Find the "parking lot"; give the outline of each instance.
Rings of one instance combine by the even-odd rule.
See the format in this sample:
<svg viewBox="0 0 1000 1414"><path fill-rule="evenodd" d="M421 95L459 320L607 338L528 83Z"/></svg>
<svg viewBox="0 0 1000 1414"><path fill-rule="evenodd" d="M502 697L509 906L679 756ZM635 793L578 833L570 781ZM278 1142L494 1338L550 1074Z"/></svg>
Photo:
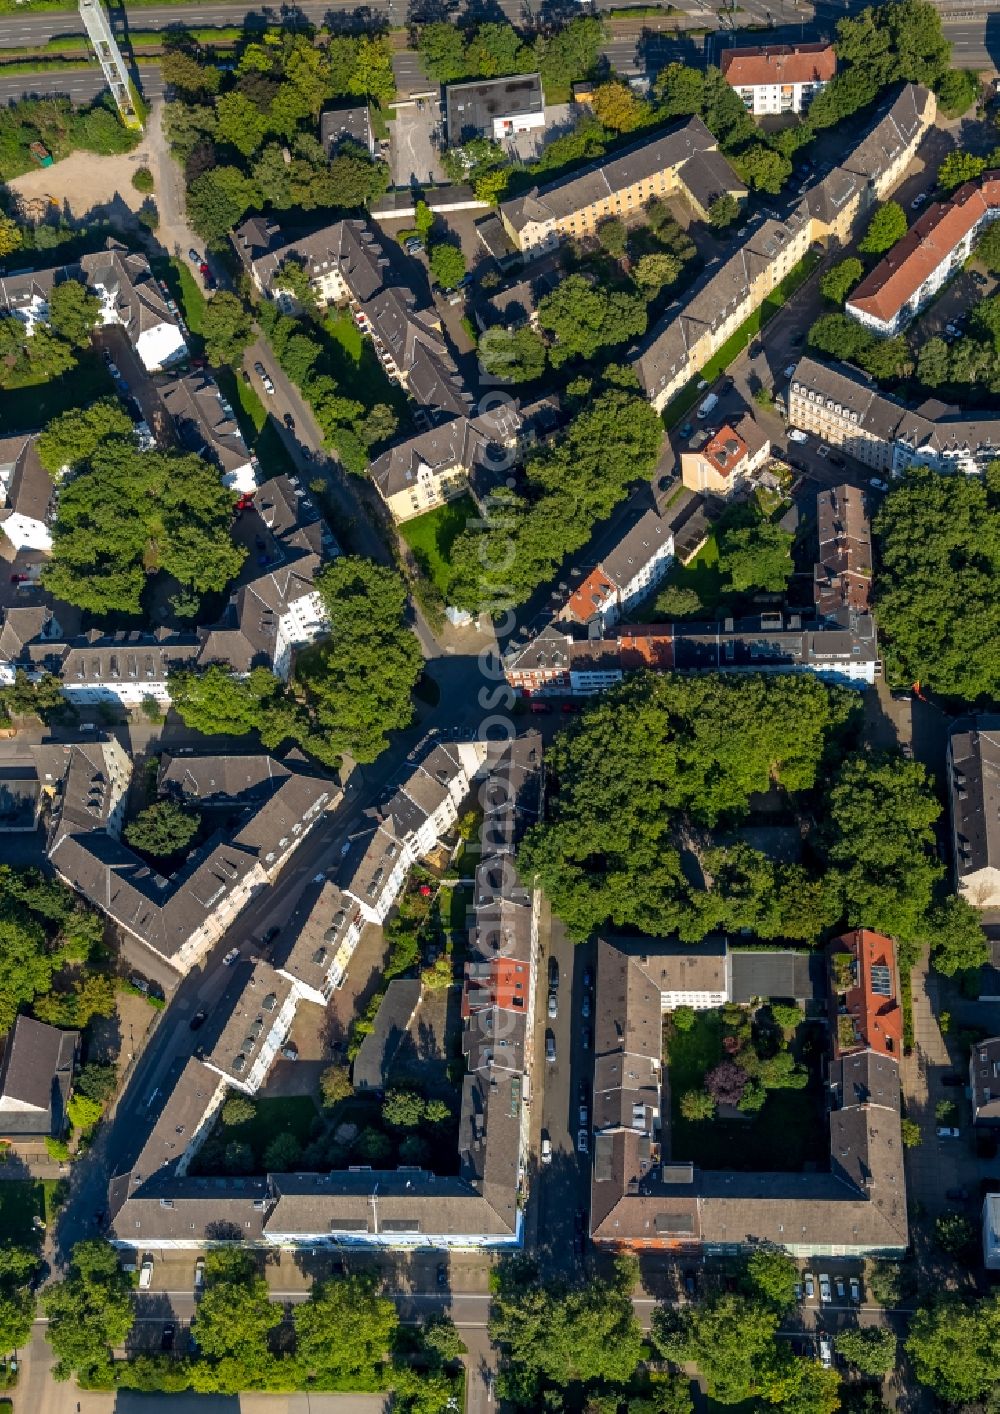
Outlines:
<svg viewBox="0 0 1000 1414"><path fill-rule="evenodd" d="M438 155L443 118L440 103L436 98L421 98L395 109L397 116L388 123L390 138L390 160L393 186L406 187L423 183L445 181L445 174Z"/></svg>

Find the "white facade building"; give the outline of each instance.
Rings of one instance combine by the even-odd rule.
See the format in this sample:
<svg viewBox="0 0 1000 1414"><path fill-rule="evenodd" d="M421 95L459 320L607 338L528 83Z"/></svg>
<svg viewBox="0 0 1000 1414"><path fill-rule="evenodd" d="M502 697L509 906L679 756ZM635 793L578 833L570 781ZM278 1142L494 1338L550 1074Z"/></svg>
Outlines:
<svg viewBox="0 0 1000 1414"><path fill-rule="evenodd" d="M755 116L801 113L808 107L814 96L826 86L836 73L836 55L833 44L821 43L723 49L720 66L727 83L738 93L748 110Z"/></svg>

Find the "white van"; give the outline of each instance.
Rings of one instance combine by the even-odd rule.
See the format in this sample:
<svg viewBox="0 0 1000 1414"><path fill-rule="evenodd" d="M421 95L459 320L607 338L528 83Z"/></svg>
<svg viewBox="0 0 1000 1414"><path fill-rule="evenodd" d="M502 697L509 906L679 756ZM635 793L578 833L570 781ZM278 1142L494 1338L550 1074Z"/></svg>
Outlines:
<svg viewBox="0 0 1000 1414"><path fill-rule="evenodd" d="M551 1163L552 1155L552 1150L550 1137L546 1134L543 1134L541 1140L540 1158L543 1165L547 1165Z"/></svg>
<svg viewBox="0 0 1000 1414"><path fill-rule="evenodd" d="M152 1279L153 1269L153 1255L147 1254L143 1259L140 1269L139 1276L139 1290L146 1290L150 1288Z"/></svg>

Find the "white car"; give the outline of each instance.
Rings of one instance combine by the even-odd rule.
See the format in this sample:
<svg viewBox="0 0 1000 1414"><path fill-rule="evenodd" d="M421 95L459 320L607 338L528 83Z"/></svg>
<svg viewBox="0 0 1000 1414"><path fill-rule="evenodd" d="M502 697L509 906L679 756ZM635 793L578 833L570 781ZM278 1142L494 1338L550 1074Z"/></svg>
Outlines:
<svg viewBox="0 0 1000 1414"><path fill-rule="evenodd" d="M784 376L790 379L793 375L797 366L794 362L785 367L784 372Z"/></svg>
<svg viewBox="0 0 1000 1414"><path fill-rule="evenodd" d="M888 491L888 483L880 478L872 477L869 484L874 488L880 491Z"/></svg>
<svg viewBox="0 0 1000 1414"><path fill-rule="evenodd" d="M819 1345L820 1359L822 1364L825 1369L831 1369L833 1360L832 1344L828 1335L822 1333L819 1338Z"/></svg>
<svg viewBox="0 0 1000 1414"><path fill-rule="evenodd" d="M960 1132L959 1128L951 1126L938 1126L937 1131L937 1137L944 1139L956 1139L960 1136Z"/></svg>
<svg viewBox="0 0 1000 1414"><path fill-rule="evenodd" d="M927 199L927 193L919 193L911 202L911 209L917 209L925 203Z"/></svg>
<svg viewBox="0 0 1000 1414"><path fill-rule="evenodd" d="M817 449L818 458L825 459L829 456L830 448L825 444L821 444Z"/></svg>
<svg viewBox="0 0 1000 1414"><path fill-rule="evenodd" d="M790 441L800 444L804 444L808 442L808 434L801 430L796 428L789 429L788 437Z"/></svg>
<svg viewBox="0 0 1000 1414"><path fill-rule="evenodd" d="M815 1295L815 1285L812 1273L806 1272L803 1279L804 1283L806 1299L809 1300L813 1299Z"/></svg>
<svg viewBox="0 0 1000 1414"><path fill-rule="evenodd" d="M139 1273L139 1280L138 1284L140 1290L148 1290L151 1285L153 1270L153 1264L154 1260L152 1255L147 1254L143 1259Z"/></svg>
<svg viewBox="0 0 1000 1414"><path fill-rule="evenodd" d="M821 1273L819 1277L820 1301L825 1304L830 1303L832 1299L832 1293L830 1279L829 1275Z"/></svg>
<svg viewBox="0 0 1000 1414"><path fill-rule="evenodd" d="M577 1139L577 1151L582 1155L588 1154L589 1148L588 1134L586 1130L581 1128L578 1132Z"/></svg>
<svg viewBox="0 0 1000 1414"><path fill-rule="evenodd" d="M861 1291L860 1282L857 1277L852 1277L849 1282L850 1292L852 1303L861 1304Z"/></svg>
<svg viewBox="0 0 1000 1414"><path fill-rule="evenodd" d="M223 961L225 965L230 966L234 964L239 958L240 954L238 948L234 947L225 954Z"/></svg>
<svg viewBox="0 0 1000 1414"><path fill-rule="evenodd" d="M194 1274L194 1289L197 1293L204 1287L205 1257L199 1257L196 1262Z"/></svg>
<svg viewBox="0 0 1000 1414"><path fill-rule="evenodd" d="M844 1281L842 1277L837 1277L835 1282L836 1292L839 1300L843 1300L846 1295L846 1289Z"/></svg>
<svg viewBox="0 0 1000 1414"><path fill-rule="evenodd" d="M543 1134L541 1139L540 1160L543 1165L547 1165L551 1163L552 1157L552 1150L550 1137L546 1134Z"/></svg>

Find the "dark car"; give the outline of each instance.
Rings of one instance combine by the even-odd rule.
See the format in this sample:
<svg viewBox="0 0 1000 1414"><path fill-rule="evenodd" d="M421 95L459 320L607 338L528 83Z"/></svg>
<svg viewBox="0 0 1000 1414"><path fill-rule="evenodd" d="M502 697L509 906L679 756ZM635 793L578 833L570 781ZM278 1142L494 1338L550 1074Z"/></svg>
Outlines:
<svg viewBox="0 0 1000 1414"><path fill-rule="evenodd" d="M964 1076L958 1073L947 1073L941 1079L941 1084L946 1087L964 1087L966 1081Z"/></svg>
<svg viewBox="0 0 1000 1414"><path fill-rule="evenodd" d="M557 988L559 981L559 965L556 957L550 957L549 962L549 984L551 989Z"/></svg>
<svg viewBox="0 0 1000 1414"><path fill-rule="evenodd" d="M690 1298L694 1298L697 1290L696 1279L694 1271L689 1269L684 1272L684 1286L686 1294Z"/></svg>
<svg viewBox="0 0 1000 1414"><path fill-rule="evenodd" d="M443 1288L447 1286L448 1282L448 1273L446 1264L442 1263L437 1266L436 1278L438 1287Z"/></svg>
<svg viewBox="0 0 1000 1414"><path fill-rule="evenodd" d="M583 975L583 985L585 989L591 989L593 985L593 968L589 965L585 967Z"/></svg>
<svg viewBox="0 0 1000 1414"><path fill-rule="evenodd" d="M204 1010L198 1010L192 1017L189 1023L189 1027L193 1032L199 1030L207 1018L207 1012Z"/></svg>
<svg viewBox="0 0 1000 1414"><path fill-rule="evenodd" d="M262 362L258 361L253 364L253 369L257 376L263 378L266 371Z"/></svg>
<svg viewBox="0 0 1000 1414"><path fill-rule="evenodd" d="M290 431L294 431L295 427L294 417L289 413L284 413L283 420L284 426Z"/></svg>
<svg viewBox="0 0 1000 1414"><path fill-rule="evenodd" d="M680 436L686 438L691 436L693 432L693 427L690 422L686 422L680 427L679 432Z"/></svg>
<svg viewBox="0 0 1000 1414"><path fill-rule="evenodd" d="M733 378L728 376L723 379L719 386L719 394L725 394L731 391L735 386L735 382Z"/></svg>
<svg viewBox="0 0 1000 1414"><path fill-rule="evenodd" d="M168 1352L173 1349L175 1334L175 1325L172 1323L168 1323L163 1328L161 1336L161 1352Z"/></svg>

